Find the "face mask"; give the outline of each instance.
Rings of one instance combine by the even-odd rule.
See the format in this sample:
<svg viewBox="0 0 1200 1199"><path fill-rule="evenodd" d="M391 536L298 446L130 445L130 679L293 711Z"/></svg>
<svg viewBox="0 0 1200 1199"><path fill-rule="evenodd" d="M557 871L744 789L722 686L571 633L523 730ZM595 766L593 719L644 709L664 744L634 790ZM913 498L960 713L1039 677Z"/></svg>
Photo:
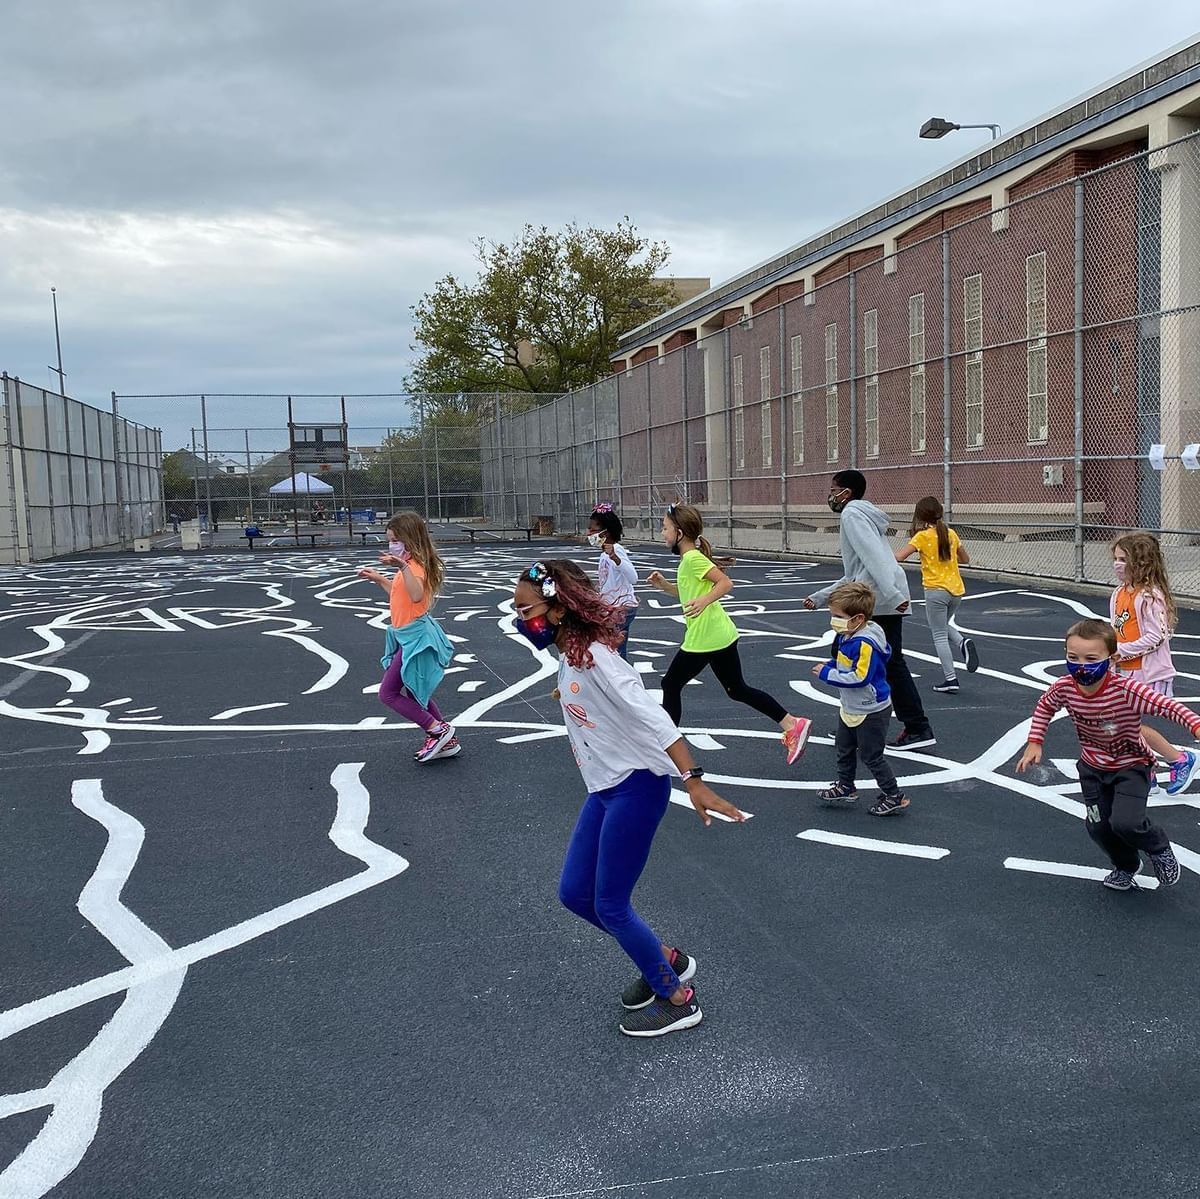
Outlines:
<svg viewBox="0 0 1200 1199"><path fill-rule="evenodd" d="M588 543L595 548L599 548L603 543L603 535L600 533L589 533L588 538Z"/></svg>
<svg viewBox="0 0 1200 1199"><path fill-rule="evenodd" d="M1066 662L1067 670L1077 683L1083 686L1088 686L1099 682L1107 674L1110 664L1110 660L1106 659L1101 662L1095 663L1080 663Z"/></svg>
<svg viewBox="0 0 1200 1199"><path fill-rule="evenodd" d="M834 512L840 514L846 506L849 500L837 500L833 496L842 494L842 492L837 492L830 495L827 502L830 509Z"/></svg>
<svg viewBox="0 0 1200 1199"><path fill-rule="evenodd" d="M1119 580L1123 580L1125 578L1127 563L1121 560L1114 560L1113 567L1115 577Z"/></svg>
<svg viewBox="0 0 1200 1199"><path fill-rule="evenodd" d="M681 554L681 548L682 534L679 534L669 547L670 552L677 556Z"/></svg>
<svg viewBox="0 0 1200 1199"><path fill-rule="evenodd" d="M558 631L558 625L553 622L545 614L531 618L527 621L518 619L515 625L517 632L524 636L537 650L544 650L554 645Z"/></svg>
<svg viewBox="0 0 1200 1199"><path fill-rule="evenodd" d="M404 542L399 540L393 540L389 539L388 546L388 550L389 554L399 557L404 556L406 552L406 546Z"/></svg>
<svg viewBox="0 0 1200 1199"><path fill-rule="evenodd" d="M845 634L849 629L850 619L841 617L831 617L830 622L830 626L837 634Z"/></svg>

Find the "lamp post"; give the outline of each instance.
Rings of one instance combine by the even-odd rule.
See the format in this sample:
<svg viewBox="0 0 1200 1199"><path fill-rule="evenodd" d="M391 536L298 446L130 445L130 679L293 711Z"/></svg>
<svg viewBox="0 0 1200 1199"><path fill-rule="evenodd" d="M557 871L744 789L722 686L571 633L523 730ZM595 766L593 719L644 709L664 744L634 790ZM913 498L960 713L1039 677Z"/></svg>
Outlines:
<svg viewBox="0 0 1200 1199"><path fill-rule="evenodd" d="M57 357L57 373L59 378L60 394L65 396L65 384L63 368L56 295L56 289L53 285L51 288Z"/></svg>
<svg viewBox="0 0 1200 1199"><path fill-rule="evenodd" d="M955 123L940 117L931 117L920 127L919 136L924 139L940 139L950 132L963 129L987 129L991 131L992 140L996 140L999 136L1001 131L999 125L990 123L972 124L965 124Z"/></svg>

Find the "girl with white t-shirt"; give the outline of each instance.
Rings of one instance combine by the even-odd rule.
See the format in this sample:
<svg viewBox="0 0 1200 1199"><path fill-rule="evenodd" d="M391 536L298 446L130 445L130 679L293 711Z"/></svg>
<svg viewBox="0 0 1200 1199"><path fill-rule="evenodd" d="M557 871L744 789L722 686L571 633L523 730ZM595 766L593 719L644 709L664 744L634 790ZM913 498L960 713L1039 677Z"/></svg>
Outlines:
<svg viewBox="0 0 1200 1199"><path fill-rule="evenodd" d="M559 654L558 689L569 741L588 792L568 848L558 894L564 906L615 938L639 969L639 977L623 991L621 1031L630 1036L653 1037L698 1025L703 1017L694 988L686 985L696 972L696 959L664 944L631 907L632 892L647 863L654 836L669 803L672 777L681 777L690 800L707 826L714 812L741 822L743 814L705 785L684 738L661 707L646 692L637 673L619 656L623 611L605 602L580 567L566 559L534 563L518 580L514 595L517 631L539 651L556 648Z"/></svg>
<svg viewBox="0 0 1200 1199"><path fill-rule="evenodd" d="M628 553L621 544L623 525L610 503L604 502L597 504L590 517L588 539L592 546L602 550L598 567L599 592L607 603L624 610L624 637L618 651L622 658L627 658L628 638L639 604L635 591L638 576Z"/></svg>

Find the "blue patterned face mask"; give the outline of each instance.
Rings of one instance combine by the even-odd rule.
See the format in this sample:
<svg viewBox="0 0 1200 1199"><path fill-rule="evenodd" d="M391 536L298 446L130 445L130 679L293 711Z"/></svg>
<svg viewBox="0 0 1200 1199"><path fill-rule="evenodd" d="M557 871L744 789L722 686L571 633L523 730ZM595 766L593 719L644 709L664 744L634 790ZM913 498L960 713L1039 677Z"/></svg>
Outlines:
<svg viewBox="0 0 1200 1199"><path fill-rule="evenodd" d="M1106 659L1100 662L1092 663L1078 663L1067 661L1066 666L1067 670L1077 683L1082 686L1089 686L1100 682L1107 673L1110 665L1110 660Z"/></svg>
<svg viewBox="0 0 1200 1199"><path fill-rule="evenodd" d="M558 631L558 625L549 620L548 616L540 615L526 620L518 619L515 624L516 631L526 638L536 649L541 650L549 648L554 645Z"/></svg>

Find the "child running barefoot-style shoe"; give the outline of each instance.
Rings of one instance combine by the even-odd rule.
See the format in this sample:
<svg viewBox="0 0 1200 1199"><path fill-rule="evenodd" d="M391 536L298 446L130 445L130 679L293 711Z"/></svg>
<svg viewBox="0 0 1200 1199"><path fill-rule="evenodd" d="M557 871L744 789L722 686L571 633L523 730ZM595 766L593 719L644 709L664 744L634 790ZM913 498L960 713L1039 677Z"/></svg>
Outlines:
<svg viewBox="0 0 1200 1199"><path fill-rule="evenodd" d="M979 660L977 648L972 638L963 638L962 645L966 669L968 673L974 673L978 670L979 664Z"/></svg>
<svg viewBox="0 0 1200 1199"><path fill-rule="evenodd" d="M655 992L643 976L639 974L636 980L626 987L621 996L622 1005L628 1011L636 1011L650 1005L657 997ZM671 949L670 965L681 982L689 981L695 976L697 965L696 959L690 957L677 949Z"/></svg>
<svg viewBox="0 0 1200 1199"><path fill-rule="evenodd" d="M417 754L415 760L419 763L425 763L441 755L442 752L455 737L455 731L452 725L444 721L429 731L425 742Z"/></svg>
<svg viewBox="0 0 1200 1199"><path fill-rule="evenodd" d="M1190 784L1200 764L1200 755L1192 751L1182 750L1179 757L1170 765L1170 780L1165 789L1168 794L1175 795L1185 791Z"/></svg>
<svg viewBox="0 0 1200 1199"><path fill-rule="evenodd" d="M881 795L878 801L867 810L873 815L880 817L905 814L910 802L901 792L888 795Z"/></svg>
<svg viewBox="0 0 1200 1199"><path fill-rule="evenodd" d="M858 799L858 793L853 787L849 787L839 782L835 782L825 789L818 791L817 798L824 806L839 808L851 807L855 805Z"/></svg>
<svg viewBox="0 0 1200 1199"><path fill-rule="evenodd" d="M1102 881L1102 885L1106 888L1118 891L1127 891L1133 889L1138 889L1135 880L1136 871L1132 872L1114 868Z"/></svg>
<svg viewBox="0 0 1200 1199"><path fill-rule="evenodd" d="M785 748L787 765L792 765L804 754L811 731L812 723L808 718L797 717L792 727L783 734L781 739Z"/></svg>
<svg viewBox="0 0 1200 1199"><path fill-rule="evenodd" d="M944 681L933 686L935 692L946 694L958 694L960 689L958 681L955 677Z"/></svg>
<svg viewBox="0 0 1200 1199"><path fill-rule="evenodd" d="M1160 885L1166 887L1173 886L1179 882L1181 874L1181 867L1172 849L1168 847L1159 853L1149 854L1150 861Z"/></svg>
<svg viewBox="0 0 1200 1199"><path fill-rule="evenodd" d="M683 1003L676 1005L668 999L656 996L652 1003L625 1016L620 1023L620 1031L627 1036L648 1038L661 1036L676 1031L696 1026L702 1021L703 1015L694 989L689 987Z"/></svg>

